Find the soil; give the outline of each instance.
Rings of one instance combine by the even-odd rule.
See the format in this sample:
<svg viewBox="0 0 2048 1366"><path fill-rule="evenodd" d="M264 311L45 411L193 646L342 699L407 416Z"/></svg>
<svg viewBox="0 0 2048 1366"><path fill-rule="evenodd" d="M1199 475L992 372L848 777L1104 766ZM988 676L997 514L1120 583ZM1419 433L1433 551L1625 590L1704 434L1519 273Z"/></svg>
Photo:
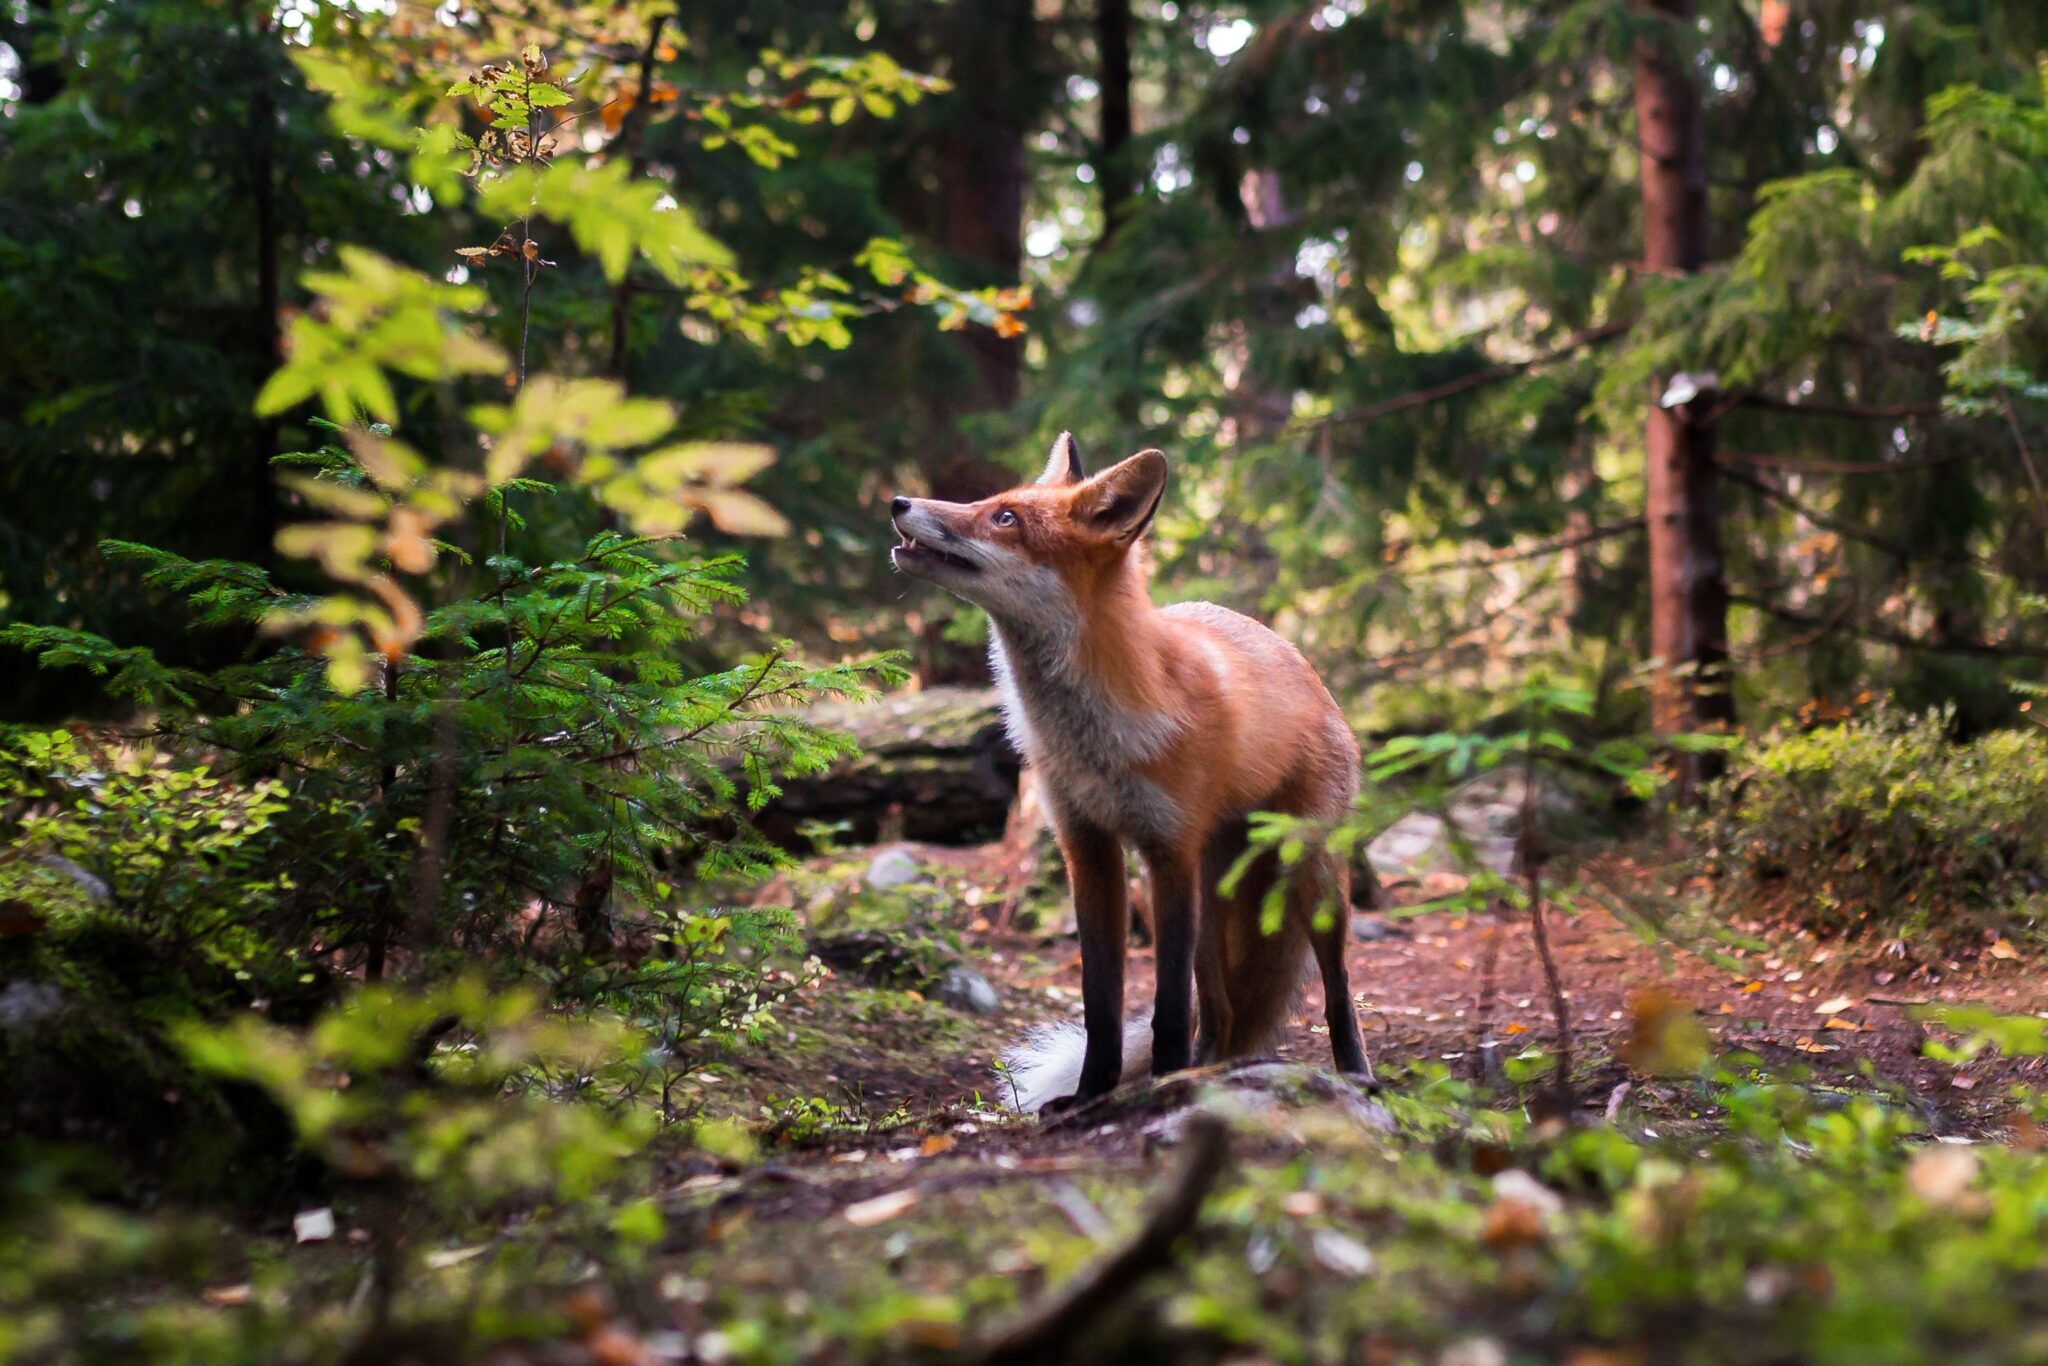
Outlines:
<svg viewBox="0 0 2048 1366"><path fill-rule="evenodd" d="M2007 943L1986 943L1971 957L1915 962L1894 943L1822 941L1786 925L1741 921L1725 928L1731 937L1676 949L1622 923L1601 889L1653 889L1670 877L1653 859L1607 854L1579 880L1586 886L1548 910L1550 933L1575 1032L1575 1102L1588 1121L1609 1113L1620 1087L1634 1114L1654 1116L1667 1084L1632 1073L1621 1059L1645 1009L1691 1009L1724 1059L1744 1059L1826 1090L1884 1091L1916 1111L1931 1134L1982 1138L2003 1129L2007 1084L2039 1077L2048 1060L1982 1057L1962 1067L1923 1055L1931 1025L1919 1019L1919 1006L1972 1003L2010 1014L2048 1011L2048 971ZM899 1128L904 1143L956 1129L963 1113L1001 1103L992 1062L1032 1025L1080 1015L1079 952L1072 936L1045 938L998 932L983 912L998 901L1003 851L904 845L924 864L993 889L956 927L967 961L995 984L1006 1008L997 1016L970 1018L905 993L865 994L845 977L829 977L783 1009L783 1016L816 1051L767 1048L734 1061L735 1080L748 1092L823 1096ZM1437 1061L1463 1076L1498 1075L1500 1060L1553 1044L1555 1029L1525 914L1508 919L1440 913L1404 918L1404 911L1447 890L1440 876L1426 886L1394 883L1389 914L1359 916L1350 954L1351 976L1369 1051L1392 1087L1412 1064ZM1080 1125L1010 1123L984 1125L947 1148L952 1155L1037 1161L1070 1150ZM1319 990L1311 982L1272 1053L1285 1061L1328 1066ZM798 1141L785 1156L787 1167L822 1164L877 1144L858 1131ZM1129 950L1127 1004L1138 1008L1152 995L1152 949L1134 942ZM1116 1133L1090 1129L1088 1150L1103 1158L1133 1145L1111 1106L1102 1113ZM1479 1045L1488 947L1494 948L1490 1043ZM1143 1092L1151 1080L1126 1078L1126 1092Z"/></svg>

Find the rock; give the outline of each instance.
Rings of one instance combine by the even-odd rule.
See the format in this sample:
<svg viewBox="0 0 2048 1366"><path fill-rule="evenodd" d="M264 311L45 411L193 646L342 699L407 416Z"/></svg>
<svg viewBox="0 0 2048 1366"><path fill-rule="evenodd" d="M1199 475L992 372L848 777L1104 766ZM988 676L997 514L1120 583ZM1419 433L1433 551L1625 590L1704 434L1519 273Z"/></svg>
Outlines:
<svg viewBox="0 0 2048 1366"><path fill-rule="evenodd" d="M1437 812L1416 810L1404 816L1381 833L1367 848L1367 860L1376 872L1387 877L1419 880L1431 874L1463 872L1450 841L1452 824L1471 845L1471 855L1479 865L1501 876L1512 876L1517 866L1517 844L1521 830L1526 789L1523 773L1514 769L1496 769L1454 789L1447 804L1449 823ZM1535 813L1538 837L1549 835L1562 820L1580 811L1580 802L1556 781L1540 774L1536 781Z"/></svg>
<svg viewBox="0 0 2048 1366"><path fill-rule="evenodd" d="M1019 760L1009 743L993 689L937 687L892 694L868 704L834 701L815 704L800 713L806 722L851 734L862 752L822 773L783 780L780 794L752 819L754 826L784 848L808 848L800 829L812 821L844 826L844 842L857 845L895 838L952 845L979 844L1001 836L1018 786Z"/></svg>
<svg viewBox="0 0 2048 1366"><path fill-rule="evenodd" d="M931 994L943 1004L970 1014L987 1015L1001 1011L1001 1002L993 987L980 972L958 963L947 967Z"/></svg>
<svg viewBox="0 0 2048 1366"><path fill-rule="evenodd" d="M1411 938L1411 932L1379 915L1354 914L1351 921L1350 937L1357 942L1378 942L1392 940L1403 940Z"/></svg>
<svg viewBox="0 0 2048 1366"><path fill-rule="evenodd" d="M963 963L940 958L947 951L934 939L914 934L898 936L872 931L812 936L807 945L809 952L832 969L880 986L920 991L948 1007L972 1014L995 1014L1003 1008L998 994L985 976Z"/></svg>
<svg viewBox="0 0 2048 1366"><path fill-rule="evenodd" d="M12 1033L30 1028L59 1010L65 1000L62 990L54 984L18 979L8 983L5 989L0 991L0 1031Z"/></svg>
<svg viewBox="0 0 2048 1366"><path fill-rule="evenodd" d="M919 880L922 874L916 860L904 850L891 848L877 854L870 863L865 875L865 881L870 888L881 890L908 885Z"/></svg>
<svg viewBox="0 0 2048 1366"><path fill-rule="evenodd" d="M917 954L913 948L877 931L856 931L848 933L814 935L807 943L808 952L830 968L877 984L890 986L917 985L926 979L916 966Z"/></svg>
<svg viewBox="0 0 2048 1366"><path fill-rule="evenodd" d="M1314 1066L1276 1061L1254 1061L1230 1068L1220 1075L1178 1074L1158 1082L1160 1088L1185 1087L1179 1094L1193 1097L1145 1125L1143 1134L1167 1143L1178 1143L1189 1121L1198 1114L1218 1114L1236 1121L1284 1127L1291 1111L1332 1111L1362 1129L1389 1133L1395 1126L1389 1111L1347 1078Z"/></svg>

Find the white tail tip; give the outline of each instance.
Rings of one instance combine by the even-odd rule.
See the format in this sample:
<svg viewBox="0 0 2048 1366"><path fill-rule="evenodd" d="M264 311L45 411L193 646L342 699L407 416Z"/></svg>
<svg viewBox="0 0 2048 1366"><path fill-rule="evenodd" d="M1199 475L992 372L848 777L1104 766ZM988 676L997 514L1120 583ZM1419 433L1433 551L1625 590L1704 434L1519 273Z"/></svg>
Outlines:
<svg viewBox="0 0 2048 1366"><path fill-rule="evenodd" d="M1035 1028L1004 1054L997 1071L997 1086L1002 1097L1022 1113L1036 1113L1050 1100L1072 1095L1078 1090L1085 1052L1086 1032L1080 1023L1068 1021ZM1150 1070L1152 1031L1149 1011L1125 1021L1122 1072L1126 1079Z"/></svg>

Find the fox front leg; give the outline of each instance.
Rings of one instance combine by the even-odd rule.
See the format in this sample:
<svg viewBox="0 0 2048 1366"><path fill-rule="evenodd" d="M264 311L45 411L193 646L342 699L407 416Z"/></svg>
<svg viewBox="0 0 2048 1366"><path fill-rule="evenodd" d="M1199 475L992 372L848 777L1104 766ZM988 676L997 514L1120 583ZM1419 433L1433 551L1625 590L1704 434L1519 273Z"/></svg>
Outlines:
<svg viewBox="0 0 2048 1366"><path fill-rule="evenodd" d="M1199 898L1198 858L1168 851L1148 855L1146 863L1150 875L1156 950L1156 985L1153 1023L1152 1074L1159 1077L1188 1067L1192 1060L1191 1024Z"/></svg>
<svg viewBox="0 0 2048 1366"><path fill-rule="evenodd" d="M1048 1101L1040 1112L1049 1116L1112 1091L1121 1079L1123 1063L1123 992L1129 916L1123 847L1115 835L1098 827L1078 824L1060 831L1074 902L1082 959L1082 977L1086 1043L1077 1094Z"/></svg>

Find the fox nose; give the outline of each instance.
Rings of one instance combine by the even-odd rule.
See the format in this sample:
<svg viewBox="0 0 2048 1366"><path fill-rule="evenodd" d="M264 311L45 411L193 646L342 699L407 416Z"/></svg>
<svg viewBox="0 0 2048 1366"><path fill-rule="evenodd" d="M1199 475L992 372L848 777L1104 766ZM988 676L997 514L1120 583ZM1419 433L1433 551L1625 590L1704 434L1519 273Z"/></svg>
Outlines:
<svg viewBox="0 0 2048 1366"><path fill-rule="evenodd" d="M893 515L900 515L910 510L912 503L908 497L899 495L892 498L891 509Z"/></svg>

